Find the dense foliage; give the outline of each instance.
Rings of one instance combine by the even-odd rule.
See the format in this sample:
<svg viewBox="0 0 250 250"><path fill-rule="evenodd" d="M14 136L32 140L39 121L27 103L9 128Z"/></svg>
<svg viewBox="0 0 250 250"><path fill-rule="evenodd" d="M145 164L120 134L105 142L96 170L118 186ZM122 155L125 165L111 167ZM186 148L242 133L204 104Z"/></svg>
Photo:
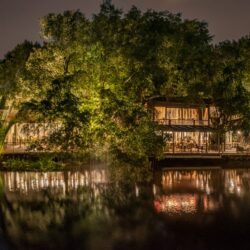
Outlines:
<svg viewBox="0 0 250 250"><path fill-rule="evenodd" d="M1 153L5 136L11 126L17 121L16 116L17 111L13 111L18 109L19 104L25 101L25 98L22 94L22 87L19 82L20 77L25 74L26 70L25 65L28 59L31 52L40 46L37 44L33 44L25 40L23 43L16 46L11 52L7 53L4 60L0 61L0 153Z"/></svg>
<svg viewBox="0 0 250 250"><path fill-rule="evenodd" d="M0 82L2 102L15 96L19 96L18 119L54 124L58 124L49 137L40 142L42 147L54 150L87 151L99 154L110 153L124 160L133 159L140 161L152 155L156 156L160 154L162 139L156 134L149 103L154 98L160 96L185 96L202 102L206 98L210 98L216 105L218 114L213 124L223 133L231 129L242 128L249 130L249 69L250 38L246 37L234 42L227 41L214 46L206 23L195 20L183 20L179 14L175 15L168 12L158 12L150 10L143 13L134 6L126 13L116 7L109 1L104 1L100 8L100 12L89 21L80 11L66 11L61 14L49 14L41 19L41 31L44 42L42 46L35 45L25 42L8 55L0 64ZM236 123L231 120L236 115L240 117Z"/></svg>

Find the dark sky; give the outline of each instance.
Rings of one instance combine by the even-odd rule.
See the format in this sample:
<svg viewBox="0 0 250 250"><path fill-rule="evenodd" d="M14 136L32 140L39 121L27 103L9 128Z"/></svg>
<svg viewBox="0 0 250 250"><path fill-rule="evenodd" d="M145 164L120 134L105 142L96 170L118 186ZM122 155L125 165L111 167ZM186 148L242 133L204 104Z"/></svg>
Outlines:
<svg viewBox="0 0 250 250"><path fill-rule="evenodd" d="M244 35L250 34L250 0L112 0L115 5L126 10L133 5L137 6L142 10L150 9L161 10L168 10L174 13L182 13L184 18L204 20L208 22L209 26L210 32L214 37L215 42L230 39L237 39ZM25 39L33 41L39 40L39 18L51 12L61 12L65 10L74 10L79 9L89 17L94 13L98 12L99 6L102 0L0 0L0 60L10 50L14 48L16 44L24 41Z"/></svg>

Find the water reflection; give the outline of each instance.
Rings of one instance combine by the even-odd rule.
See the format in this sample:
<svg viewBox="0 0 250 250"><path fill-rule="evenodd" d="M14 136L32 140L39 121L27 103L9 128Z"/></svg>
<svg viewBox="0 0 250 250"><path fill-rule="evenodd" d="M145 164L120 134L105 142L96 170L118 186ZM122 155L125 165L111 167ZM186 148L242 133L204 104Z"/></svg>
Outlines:
<svg viewBox="0 0 250 250"><path fill-rule="evenodd" d="M81 187L86 187L86 186L95 188L97 186L101 184L106 184L107 180L106 171L102 169L96 170L89 170L73 172L18 172L8 172L2 173L3 178L4 182L4 188L5 192L14 192L29 195L34 192L39 192L39 191L48 189L55 192L60 193L65 195L68 191L76 190Z"/></svg>
<svg viewBox="0 0 250 250"><path fill-rule="evenodd" d="M153 204L158 212L185 214L186 213L209 212L220 208L223 202L223 195L235 194L237 197L241 197L243 193L249 190L250 176L250 171L246 170L220 170L208 170L204 171L200 170L172 170L160 172L152 185L151 191L154 198ZM109 183L107 171L104 169L94 169L88 170L70 172L5 172L0 174L3 180L3 187L5 194L9 199L13 193L17 197L37 197L37 193L46 190L53 194L64 196L81 188L86 187L92 190L94 197L100 196L100 191ZM140 197L140 185L135 184L133 192L136 197ZM218 190L220 193L218 196Z"/></svg>
<svg viewBox="0 0 250 250"><path fill-rule="evenodd" d="M210 195L216 187L213 184L212 171L199 171L195 170L191 171L179 171L166 171L162 173L161 182L162 187L159 192L155 201L155 207L158 212L163 212L169 214L194 214L200 212L207 212L212 211L218 208L219 206L218 202L212 197Z"/></svg>
<svg viewBox="0 0 250 250"><path fill-rule="evenodd" d="M212 190L211 180L211 176L212 172L210 171L200 171L194 170L196 171L167 171L163 172L162 177L162 184L165 190L175 188L196 189L200 190L205 191L209 194Z"/></svg>
<svg viewBox="0 0 250 250"><path fill-rule="evenodd" d="M247 179L246 178L246 176L250 177L247 171L244 171L245 177L241 175L243 173L235 170L226 170L228 171L224 171L224 184L225 192L227 193L236 194L240 195L242 191L243 183L243 179Z"/></svg>
<svg viewBox="0 0 250 250"><path fill-rule="evenodd" d="M0 249L153 249L157 247L166 248L166 241L168 249L218 249L210 242L217 237L219 231L220 237L226 237L233 231L234 235L239 234L244 241L246 227L250 226L250 169L240 169L182 170L169 170L156 172L153 182L145 184L110 181L108 172L104 169L90 169L81 171L67 172L4 172L0 174ZM202 248L197 240L193 239L191 233L195 235L200 234L204 230ZM183 239L181 244L179 238Z"/></svg>
<svg viewBox="0 0 250 250"><path fill-rule="evenodd" d="M184 194L176 194L172 195L163 195L155 200L154 203L157 212L174 213L180 213L178 214L185 213L195 213L197 209L196 209L198 201L197 196L198 195Z"/></svg>
<svg viewBox="0 0 250 250"><path fill-rule="evenodd" d="M135 244L144 248L145 239L150 237L146 218L142 224L135 226L134 221L141 220L141 214L147 215L152 212L150 206L141 204L148 204L148 199L139 199L143 189L136 185L130 185L115 183L108 183L107 171L99 169L97 170L87 170L75 172L50 172L46 173L26 172L7 172L1 173L2 180L2 184L1 188L2 192L0 208L0 248L3 238L10 249L117 249L121 241L126 249Z"/></svg>
<svg viewBox="0 0 250 250"><path fill-rule="evenodd" d="M157 212L163 212L169 214L191 214L213 212L221 208L226 195L233 194L238 198L242 197L244 192L249 192L249 185L244 185L250 181L250 174L249 170L217 170L209 170L205 171L199 170L192 170L186 171L176 170L164 171L161 175L161 183L154 193L155 195L154 205Z"/></svg>

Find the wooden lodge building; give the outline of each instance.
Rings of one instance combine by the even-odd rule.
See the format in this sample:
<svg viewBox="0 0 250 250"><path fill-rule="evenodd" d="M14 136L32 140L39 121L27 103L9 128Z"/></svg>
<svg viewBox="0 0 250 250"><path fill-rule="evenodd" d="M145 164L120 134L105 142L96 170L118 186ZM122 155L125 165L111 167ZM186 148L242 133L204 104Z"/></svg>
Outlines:
<svg viewBox="0 0 250 250"><path fill-rule="evenodd" d="M157 133L163 136L165 143L164 153L198 153L227 152L232 153L236 152L241 148L246 147L245 143L240 131L236 132L227 132L225 136L225 141L222 143L219 138L213 125L212 121L216 113L216 109L210 100L203 100L200 102L190 102L190 100L183 98L165 98L161 97L154 100L151 105L154 107L154 120L158 126L158 130Z"/></svg>
<svg viewBox="0 0 250 250"><path fill-rule="evenodd" d="M166 153L174 154L183 153L204 153L223 152L236 153L240 147L243 148L247 148L240 131L236 132L228 132L225 137L225 142L221 143L216 135L216 130L213 126L212 119L215 114L215 108L209 100L203 100L200 102L192 102L185 98L167 98L161 97L153 100L150 105L153 110L153 118L157 126L157 134L162 136L165 142L164 151ZM28 149L27 145L29 145L32 141L40 139L47 136L52 131L56 129L55 126L50 124L23 123L21 124L14 124L9 130L5 138L5 144L4 148L5 152L21 152ZM6 109L1 111L2 120L10 121L14 111Z"/></svg>

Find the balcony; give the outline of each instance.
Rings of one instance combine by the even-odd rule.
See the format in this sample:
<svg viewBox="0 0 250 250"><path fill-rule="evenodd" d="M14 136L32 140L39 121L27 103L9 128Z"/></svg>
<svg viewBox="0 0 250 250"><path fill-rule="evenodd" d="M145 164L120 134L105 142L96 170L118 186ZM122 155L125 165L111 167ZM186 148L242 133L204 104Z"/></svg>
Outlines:
<svg viewBox="0 0 250 250"><path fill-rule="evenodd" d="M207 126L209 125L209 121L207 120L203 120L187 119L157 119L154 121L160 125L170 125L168 126L175 125L179 125L196 126Z"/></svg>

